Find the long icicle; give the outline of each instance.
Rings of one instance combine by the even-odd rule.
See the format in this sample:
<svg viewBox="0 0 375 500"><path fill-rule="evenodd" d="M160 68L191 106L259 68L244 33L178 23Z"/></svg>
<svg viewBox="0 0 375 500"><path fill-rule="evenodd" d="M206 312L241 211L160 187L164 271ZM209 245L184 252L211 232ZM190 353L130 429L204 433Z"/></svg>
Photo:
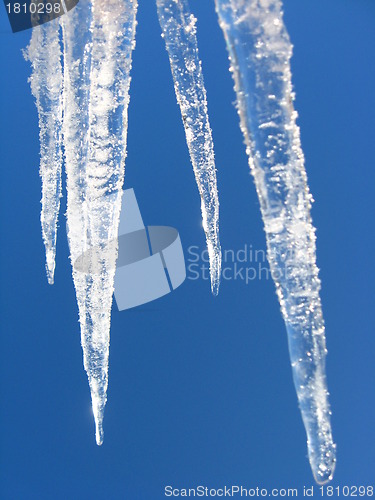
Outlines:
<svg viewBox="0 0 375 500"><path fill-rule="evenodd" d="M88 313L86 309L87 305L87 291L91 285L91 277L87 274L76 270L74 264L89 248L88 239L87 187L86 176L88 151L89 103L91 56L92 37L91 30L92 11L91 0L80 0L79 4L67 14L61 17L64 53L64 80L63 103L64 109L63 134L65 157L66 182L67 194L67 230L73 278L78 306L81 332L85 331ZM84 346L83 337L81 333L81 342Z"/></svg>
<svg viewBox="0 0 375 500"><path fill-rule="evenodd" d="M295 385L308 440L308 452L312 471L317 482L323 484L332 478L335 466L335 446L333 442L330 421L330 413L325 376L325 360L326 354L325 331L319 294L321 285L316 264L315 231L312 224L310 213L312 199L308 189L299 129L296 123L297 114L293 106L290 62L292 47L282 19L282 4L280 0L215 0L220 23L226 39L234 80L241 126L245 139L250 166L255 182L265 226L269 262L287 329L290 355Z"/></svg>
<svg viewBox="0 0 375 500"><path fill-rule="evenodd" d="M67 232L72 264L88 249L87 234L88 221L86 197L86 178L88 147L89 112L88 110L90 83L91 53L91 46L92 38L90 29L92 16L91 0L81 0L75 8L61 18L64 54L64 76L63 107L64 111L63 130L67 192ZM83 278L73 271L73 277L77 288L76 280ZM77 300L81 299L77 294Z"/></svg>
<svg viewBox="0 0 375 500"><path fill-rule="evenodd" d="M86 177L86 198L88 218L88 246L95 250L91 264L95 267L89 275L90 282L84 291L86 304L80 312L81 324L81 338L84 356L84 365L88 376L91 393L93 410L96 426L96 439L98 446L103 442L103 429L102 425L108 382L108 371L110 320L115 270L113 263L117 249L113 249L109 243L117 238L125 165L127 134L130 77L132 55L135 39L137 0L93 0L91 33L92 37L89 114L88 149Z"/></svg>
<svg viewBox="0 0 375 500"><path fill-rule="evenodd" d="M44 25L34 28L29 46L24 53L25 57L32 63L32 73L30 80L32 93L35 98L39 117L40 137L40 176L42 181L41 218L42 233L46 256L46 272L49 285L54 283L57 231L57 225L60 206L61 190L62 148L62 79L61 51L59 36L59 21L51 21Z"/></svg>
<svg viewBox="0 0 375 500"><path fill-rule="evenodd" d="M195 24L196 20L189 10L187 0L157 0L157 5L159 20L169 56L177 100L179 104L184 125L187 143L201 199L201 207L203 222L210 262L211 287L213 294L217 295L219 289L221 270L221 251L219 237L219 206L212 134L209 122L206 95L200 58L199 59Z"/></svg>

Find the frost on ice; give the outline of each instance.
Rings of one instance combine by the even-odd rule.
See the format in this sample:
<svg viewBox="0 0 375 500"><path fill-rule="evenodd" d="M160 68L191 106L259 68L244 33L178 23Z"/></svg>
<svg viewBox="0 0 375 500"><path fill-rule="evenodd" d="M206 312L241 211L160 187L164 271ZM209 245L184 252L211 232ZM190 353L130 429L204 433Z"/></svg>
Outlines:
<svg viewBox="0 0 375 500"><path fill-rule="evenodd" d="M53 283L55 262L57 221L61 194L62 149L64 149L67 184L67 230L79 313L84 362L89 381L98 445L103 441L103 418L108 381L110 319L117 248L109 243L117 238L125 164L131 60L135 36L137 0L81 0L77 7L61 18L34 29L26 55L32 65L31 86L39 114L41 152L40 173L42 180L42 230L45 247L48 282ZM310 463L317 482L324 483L332 478L335 465L335 446L332 439L329 404L325 378L325 331L319 294L320 288L315 252L315 234L310 215L311 204L293 101L290 65L292 47L282 19L281 0L215 0L221 26L227 42L235 84L239 115L264 220L269 260L287 330L294 381L307 434ZM170 61L177 99L181 110L190 155L201 198L202 217L209 252L212 292L217 295L221 270L221 255L218 226L219 208L212 136L208 116L206 94L198 52L194 17L190 13L187 0L156 0L159 19ZM86 272L79 271L74 263L86 252L90 257Z"/></svg>
<svg viewBox="0 0 375 500"><path fill-rule="evenodd" d="M23 55L32 63L32 73L30 80L32 93L35 97L39 120L40 132L40 174L42 182L42 195L41 226L46 255L46 270L48 282L53 285L54 278L57 230L57 224L60 205L61 191L62 145L61 129L62 125L62 76L61 53L58 20L47 23L42 29L33 29L30 45Z"/></svg>
<svg viewBox="0 0 375 500"><path fill-rule="evenodd" d="M97 249L97 256L93 255L95 270L99 263L99 269L92 272L82 287L76 287L78 304L85 302L80 309L81 337L84 355L84 365L88 376L96 425L96 436L97 444L101 444L103 440L102 424L108 381L109 340L111 311L115 269L110 242L117 239L125 163L128 115L131 57L134 44L137 4L137 0L93 0L92 7L90 58L90 83L88 109L88 133L85 199L87 214L87 236L89 247Z"/></svg>
<svg viewBox="0 0 375 500"><path fill-rule="evenodd" d="M177 100L179 104L184 125L187 143L201 199L201 209L209 256L211 283L212 292L217 295L219 288L221 269L221 251L219 239L219 206L212 134L209 122L206 95L196 36L195 17L190 13L187 0L157 0L158 14L163 36L169 56Z"/></svg>
<svg viewBox="0 0 375 500"><path fill-rule="evenodd" d="M302 416L307 433L309 460L317 483L325 483L332 478L335 466L335 446L333 442L330 421L330 412L325 377L325 359L326 355L325 332L319 293L320 285L316 263L315 232L311 220L310 211L312 199L308 189L303 155L293 102L290 63L292 48L282 17L282 4L280 0L215 0L220 23L226 39L234 81L241 127L245 140L250 166L255 182L266 232L268 257L288 335L289 348L294 380Z"/></svg>
<svg viewBox="0 0 375 500"><path fill-rule="evenodd" d="M97 445L103 442L103 429L102 425L108 381L110 319L115 269L113 263L117 250L110 242L117 238L125 164L131 59L135 36L137 0L81 0L77 7L61 18L63 53L63 71L61 65L59 26L56 21L34 28L32 38L27 54L32 63L32 90L37 100L41 133L41 172L43 187L42 227L47 253L47 270L54 268L56 237L56 225L60 193L61 153L61 137L63 136L67 182L67 226L74 281L78 304L84 362L90 386L96 429ZM89 248L96 250L89 254L92 260L88 265L89 271L84 273L75 269L74 262Z"/></svg>
<svg viewBox="0 0 375 500"><path fill-rule="evenodd" d="M103 440L102 424L108 383L108 370L110 319L117 248L109 243L117 238L126 152L127 128L131 61L136 25L137 0L81 0L77 7L57 20L34 28L31 42L26 54L32 65L31 87L36 100L39 116L41 148L42 206L42 229L46 250L48 281L52 283L55 264L56 234L61 188L62 148L64 152L67 192L67 232L79 313L84 362L89 381L96 427L96 440L99 445ZM185 2L174 3L169 10L166 2L158 2L160 20L172 63L172 69L185 126L188 145L202 201L203 225L206 233L211 265L212 291L218 293L221 259L218 229L218 200L212 138L208 118L206 96L195 34L194 19L189 13ZM74 264L84 254L90 256L90 262L86 263L87 272L78 269Z"/></svg>

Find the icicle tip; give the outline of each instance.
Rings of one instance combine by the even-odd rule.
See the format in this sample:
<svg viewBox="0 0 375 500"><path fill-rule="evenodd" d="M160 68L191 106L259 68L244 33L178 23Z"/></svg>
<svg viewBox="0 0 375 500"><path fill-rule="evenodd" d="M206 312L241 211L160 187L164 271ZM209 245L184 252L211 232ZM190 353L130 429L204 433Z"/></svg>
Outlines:
<svg viewBox="0 0 375 500"><path fill-rule="evenodd" d="M103 444L104 437L104 433L103 429L102 422L100 422L96 421L96 443L99 447L100 446Z"/></svg>
<svg viewBox="0 0 375 500"><path fill-rule="evenodd" d="M325 449L321 450L318 460L315 459L317 458L309 449L309 459L314 478L317 484L322 485L329 483L333 478L336 466L336 445L333 443L329 450Z"/></svg>
<svg viewBox="0 0 375 500"><path fill-rule="evenodd" d="M46 253L46 265L45 263L46 269L46 273L48 284L53 285L54 283L55 260L55 252L52 251L54 250L47 250Z"/></svg>

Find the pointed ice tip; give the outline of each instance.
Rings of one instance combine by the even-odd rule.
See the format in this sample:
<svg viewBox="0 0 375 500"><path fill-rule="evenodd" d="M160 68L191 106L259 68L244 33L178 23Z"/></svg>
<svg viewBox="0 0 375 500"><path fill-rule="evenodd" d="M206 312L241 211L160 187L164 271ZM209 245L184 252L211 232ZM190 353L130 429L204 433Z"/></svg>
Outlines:
<svg viewBox="0 0 375 500"><path fill-rule="evenodd" d="M99 447L100 446L103 444L104 434L103 429L102 422L96 422L96 443Z"/></svg>
<svg viewBox="0 0 375 500"><path fill-rule="evenodd" d="M103 427L104 410L105 404L105 398L103 402L98 395L96 389L92 393L92 409L94 417L95 425L95 431L96 443L98 446L102 446L104 436ZM91 389L96 386L97 382L94 378L89 385L92 385Z"/></svg>
<svg viewBox="0 0 375 500"><path fill-rule="evenodd" d="M312 466L312 470L314 478L317 484L322 485L329 483L333 478L335 470L336 464L336 460L334 452L333 454L326 454L321 460L317 467ZM336 450L334 446L333 451Z"/></svg>
<svg viewBox="0 0 375 500"><path fill-rule="evenodd" d="M48 284L53 285L54 283L55 260L55 252L52 250L46 250L46 272Z"/></svg>
<svg viewBox="0 0 375 500"><path fill-rule="evenodd" d="M222 267L222 260L220 244L216 245L216 251L212 250L210 245L208 242L208 248L210 259L210 269L211 289L213 296L217 296L219 292L220 283L221 279Z"/></svg>
<svg viewBox="0 0 375 500"><path fill-rule="evenodd" d="M220 279L217 277L212 277L211 280L211 290L213 295L216 296L218 295L219 291L220 283Z"/></svg>
<svg viewBox="0 0 375 500"><path fill-rule="evenodd" d="M48 270L47 268L47 280L49 285L53 285L54 283L54 276L53 272L52 275Z"/></svg>
<svg viewBox="0 0 375 500"><path fill-rule="evenodd" d="M324 485L330 482L333 478L335 466L333 465L332 469L323 473L322 474L320 470L317 474L313 470L313 475L315 480L318 485Z"/></svg>

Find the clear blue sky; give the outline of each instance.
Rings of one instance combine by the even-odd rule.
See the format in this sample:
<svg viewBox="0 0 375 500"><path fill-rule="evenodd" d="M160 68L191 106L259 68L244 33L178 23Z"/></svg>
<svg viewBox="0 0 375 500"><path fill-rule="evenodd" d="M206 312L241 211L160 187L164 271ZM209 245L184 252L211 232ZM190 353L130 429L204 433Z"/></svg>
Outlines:
<svg viewBox="0 0 375 500"><path fill-rule="evenodd" d="M187 280L177 291L153 303L120 313L113 308L108 399L104 422L104 446L96 447L87 378L83 368L77 310L69 260L64 219L65 197L60 220L55 286L47 286L39 218L40 205L39 154L37 116L27 79L31 70L20 54L30 38L30 31L12 35L3 6L0 10L1 84L1 188L0 201L1 247L1 385L0 490L2 499L98 498L163 499L163 486L192 487L202 484L211 487L238 484L249 487L280 488L311 486L313 482L306 451L306 438L298 408L289 362L286 335L272 281L263 279L246 284L240 280L223 281L219 297L211 297L208 280ZM313 217L317 230L318 257L329 354L327 368L338 462L333 485L367 485L375 482L375 412L374 259L375 3L370 0L316 0L312 2L285 0L285 20L295 47L292 63L300 125L309 181L314 198ZM131 91L128 151L125 186L134 188L146 223L178 227L186 254L192 244L204 249L204 237L200 222L200 204L172 85L168 60L152 1L141 0ZM198 34L215 144L221 207L221 240L223 249L266 248L256 191L249 171L233 102L234 95L223 38L217 24L212 0L191 0L191 8L198 18Z"/></svg>

